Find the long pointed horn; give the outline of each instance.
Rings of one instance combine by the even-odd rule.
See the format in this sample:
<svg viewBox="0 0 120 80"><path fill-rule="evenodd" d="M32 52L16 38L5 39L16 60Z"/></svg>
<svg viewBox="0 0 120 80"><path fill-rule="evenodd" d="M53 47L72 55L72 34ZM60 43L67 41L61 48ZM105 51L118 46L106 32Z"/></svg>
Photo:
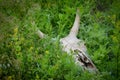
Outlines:
<svg viewBox="0 0 120 80"><path fill-rule="evenodd" d="M35 28L35 32L40 38L44 38L45 36L45 34L39 30L39 29L36 25L34 21L30 23L32 23L32 26L36 27Z"/></svg>
<svg viewBox="0 0 120 80"><path fill-rule="evenodd" d="M77 9L75 20L72 28L69 34L69 35L76 36L77 36L79 28L80 17L79 16L79 9Z"/></svg>
<svg viewBox="0 0 120 80"><path fill-rule="evenodd" d="M44 38L45 36L45 34L39 30L37 30L37 33L40 38Z"/></svg>

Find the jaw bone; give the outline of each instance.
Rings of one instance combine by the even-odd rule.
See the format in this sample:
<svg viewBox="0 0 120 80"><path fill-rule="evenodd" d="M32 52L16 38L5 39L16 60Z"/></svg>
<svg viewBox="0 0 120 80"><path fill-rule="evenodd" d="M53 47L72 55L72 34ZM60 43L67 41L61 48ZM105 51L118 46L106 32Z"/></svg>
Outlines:
<svg viewBox="0 0 120 80"><path fill-rule="evenodd" d="M91 72L97 72L98 71L96 67L92 61L89 57L87 53L87 49L85 45L84 46L84 42L76 37L78 33L79 27L80 18L78 12L79 14L79 9L77 9L75 20L73 26L70 31L70 34L69 32L68 36L65 37L60 39L60 44L61 44L63 48L62 47L63 51L67 52L69 55L72 55L74 59L76 64L82 67L83 70L87 70ZM39 30L38 29L37 33L40 38L44 38L45 36L45 34L43 33ZM70 53L73 52L73 54Z"/></svg>

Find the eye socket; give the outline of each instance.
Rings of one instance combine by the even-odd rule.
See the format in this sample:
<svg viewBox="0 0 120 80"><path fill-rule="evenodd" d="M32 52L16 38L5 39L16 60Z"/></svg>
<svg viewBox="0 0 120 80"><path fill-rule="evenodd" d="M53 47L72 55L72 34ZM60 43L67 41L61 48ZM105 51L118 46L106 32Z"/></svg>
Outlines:
<svg viewBox="0 0 120 80"><path fill-rule="evenodd" d="M83 44L86 46L86 43Z"/></svg>
<svg viewBox="0 0 120 80"><path fill-rule="evenodd" d="M77 50L74 50L74 52L77 52Z"/></svg>

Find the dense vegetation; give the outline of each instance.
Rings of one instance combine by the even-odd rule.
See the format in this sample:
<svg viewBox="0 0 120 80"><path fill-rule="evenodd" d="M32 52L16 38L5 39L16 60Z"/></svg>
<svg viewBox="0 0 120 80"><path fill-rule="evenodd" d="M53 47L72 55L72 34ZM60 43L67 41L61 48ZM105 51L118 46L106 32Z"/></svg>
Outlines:
<svg viewBox="0 0 120 80"><path fill-rule="evenodd" d="M0 0L0 80L120 80L120 74L117 72L120 72L120 61L119 59L120 47L120 4L119 0L30 0L32 1L26 0ZM67 35L69 31L72 26L75 16L76 8L80 9L81 22L80 23L80 31L78 37L83 40L84 40L88 49L88 52L95 64L99 70L99 74L94 74L87 72L88 71L83 72L80 67L76 66L73 61L71 56L67 55L65 52L61 51L61 48L59 44L59 39ZM50 36L43 39L40 39L36 34L36 29L39 29L45 33ZM54 39L50 38L54 37Z"/></svg>

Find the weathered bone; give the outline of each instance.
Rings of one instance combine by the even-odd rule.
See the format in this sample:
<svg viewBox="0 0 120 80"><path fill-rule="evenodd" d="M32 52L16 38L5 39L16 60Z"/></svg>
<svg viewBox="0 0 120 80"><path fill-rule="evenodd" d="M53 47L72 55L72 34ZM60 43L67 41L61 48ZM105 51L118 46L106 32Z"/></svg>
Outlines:
<svg viewBox="0 0 120 80"><path fill-rule="evenodd" d="M86 46L85 47L84 42L76 37L78 33L79 27L80 18L78 12L79 14L79 9L77 9L76 16L73 27L72 28L68 36L65 37L60 39L61 44L63 47L63 51L66 51L68 54L73 55L74 59L75 59L75 63L79 65L84 69L82 70L86 69L84 70L92 71L96 72L97 70L97 68L96 67L88 56ZM70 53L73 52L73 54Z"/></svg>
<svg viewBox="0 0 120 80"><path fill-rule="evenodd" d="M83 70L87 70L91 72L97 72L98 71L96 67L92 61L89 57L87 53L87 49L85 45L84 46L84 42L76 37L78 33L79 27L80 18L78 12L79 14L79 9L77 9L76 16L73 26L71 29L71 30L68 36L65 37L60 39L60 42L63 48L63 51L67 52L69 55L72 55L75 61L75 63L83 68ZM45 36L45 34L43 33L39 30L38 29L37 33L40 38L44 38Z"/></svg>
<svg viewBox="0 0 120 80"><path fill-rule="evenodd" d="M75 20L72 28L69 34L71 36L77 36L79 28L79 26L80 18L78 12L79 14L79 9L77 9Z"/></svg>
<svg viewBox="0 0 120 80"><path fill-rule="evenodd" d="M40 38L44 38L45 36L45 34L39 30L37 30L36 34L37 32L37 34Z"/></svg>

